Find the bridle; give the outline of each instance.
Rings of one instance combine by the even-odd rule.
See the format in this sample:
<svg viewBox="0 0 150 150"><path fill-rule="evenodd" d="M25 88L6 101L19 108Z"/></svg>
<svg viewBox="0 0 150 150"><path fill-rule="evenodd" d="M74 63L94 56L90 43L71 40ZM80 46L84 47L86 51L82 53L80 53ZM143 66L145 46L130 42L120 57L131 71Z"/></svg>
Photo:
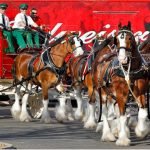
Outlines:
<svg viewBox="0 0 150 150"><path fill-rule="evenodd" d="M71 53L72 53L78 48L82 46L74 47L72 46L75 45L75 41L72 39L78 35L71 35L69 36L68 37L64 39L65 40L60 43L64 43L67 42L67 46L66 47L68 54ZM69 44L71 47L72 51L68 50ZM78 36L77 39L79 39Z"/></svg>
<svg viewBox="0 0 150 150"><path fill-rule="evenodd" d="M77 50L78 48L82 47L82 43L81 45L82 41L78 36L77 38L80 43L80 45L74 48L73 47L73 51Z"/></svg>
<svg viewBox="0 0 150 150"><path fill-rule="evenodd" d="M116 47L117 54L121 49L125 49L126 53L126 55L130 60L132 56L132 49L134 48L132 42L131 45L129 48L124 46L122 46L118 48ZM119 31L117 36L120 36L118 35L122 34L121 37L122 40L124 37L125 32L126 34L130 35L131 39L130 38L131 42L134 40L134 35L132 31L123 29L124 30L121 30Z"/></svg>

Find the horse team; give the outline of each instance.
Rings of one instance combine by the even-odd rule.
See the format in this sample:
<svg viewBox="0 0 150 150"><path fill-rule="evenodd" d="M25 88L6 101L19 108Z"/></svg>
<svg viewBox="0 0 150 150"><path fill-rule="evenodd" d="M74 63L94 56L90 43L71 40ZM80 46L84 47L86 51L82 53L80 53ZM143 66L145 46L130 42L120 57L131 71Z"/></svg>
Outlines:
<svg viewBox="0 0 150 150"><path fill-rule="evenodd" d="M15 59L13 67L14 73L14 80L16 83L31 76L33 76L26 81L26 91L22 97L20 91L21 85L16 86L15 101L11 109L12 115L16 120L28 122L32 120L32 119L27 110L28 99L33 85L41 86L43 98L42 100L43 104L43 109L41 119L42 122L49 123L50 119L48 108L49 99L48 98L48 89L55 87L62 93L58 99L59 101L59 105L56 109L56 119L61 122L65 119L74 120L74 119L83 120L85 128L92 128L96 127L102 129L102 141L116 141L116 145L125 146L130 145L130 131L127 123L126 104L130 93L138 105L139 109L138 114L138 120L135 128L135 132L138 137L145 137L150 133L149 128L150 125L147 119L148 115L147 106L146 93L149 87L149 81L150 71L149 64L144 61L131 29L131 24L129 21L127 26L118 25L118 33L106 39L102 39L100 43L95 39L92 49L89 53L85 52L82 48L82 42L79 38L77 33L67 32L64 36L48 46L41 50L41 54L31 54L24 52L18 55ZM66 76L71 78L71 86L74 92L74 97L77 101L77 108L74 113L70 101L66 100L62 88L62 81ZM88 96L88 100L86 106L83 102L81 93L83 89L87 89ZM99 112L100 110L99 120L97 123L95 116L96 102L97 100L100 105ZM149 40L147 45L140 48L140 51L145 51L145 47L149 54ZM68 54L75 54L67 63L65 59ZM20 106L20 99L22 100Z"/></svg>

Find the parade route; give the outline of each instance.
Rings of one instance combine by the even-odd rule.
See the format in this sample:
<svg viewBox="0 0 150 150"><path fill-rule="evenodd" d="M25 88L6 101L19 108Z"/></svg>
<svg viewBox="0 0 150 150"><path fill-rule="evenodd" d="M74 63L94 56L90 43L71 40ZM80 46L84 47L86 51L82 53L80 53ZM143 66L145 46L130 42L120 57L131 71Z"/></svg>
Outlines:
<svg viewBox="0 0 150 150"><path fill-rule="evenodd" d="M14 120L11 116L10 111L10 107L1 107L0 110L0 126L1 124L0 133L0 141L12 144L12 148L21 149L113 149L149 149L150 145L150 135L144 139L142 139L136 138L135 134L131 131L131 146L125 147L119 147L114 144L116 143L110 142L101 142L100 139L101 135L100 133L96 133L95 130L88 130L83 128L83 124L78 121L66 121L63 123L58 123L55 118L54 115L54 108L50 108L51 115L52 119L51 124L46 124L40 123L39 119L32 122L22 123L24 122L18 122Z"/></svg>

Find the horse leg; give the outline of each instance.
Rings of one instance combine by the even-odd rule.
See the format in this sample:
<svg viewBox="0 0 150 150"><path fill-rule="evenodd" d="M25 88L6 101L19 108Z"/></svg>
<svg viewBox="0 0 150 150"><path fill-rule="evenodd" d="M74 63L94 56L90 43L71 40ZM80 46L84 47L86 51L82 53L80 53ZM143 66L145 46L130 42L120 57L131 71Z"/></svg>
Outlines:
<svg viewBox="0 0 150 150"><path fill-rule="evenodd" d="M97 124L95 118L95 103L89 103L88 110L89 108L88 112L89 110L89 116L87 120L84 124L84 128L88 128L91 129L95 128Z"/></svg>
<svg viewBox="0 0 150 150"><path fill-rule="evenodd" d="M21 111L21 107L19 101L21 97L20 93L21 85L17 85L19 86L16 86L15 101L14 104L13 104L11 109L11 113L14 119L19 120L19 118Z"/></svg>
<svg viewBox="0 0 150 150"><path fill-rule="evenodd" d="M136 99L138 104L140 108L139 107L138 117L138 121L137 125L135 129L135 132L137 136L142 138L146 136L150 131L148 126L149 126L148 122L146 122L147 116L148 118L148 113L146 107L145 108L146 103L146 99L145 95L146 89L145 90L146 85L148 88L148 82L141 82L144 80L137 80L139 81L135 82L135 86L136 84L134 91L135 95L137 93L142 93L136 97L138 98Z"/></svg>
<svg viewBox="0 0 150 150"><path fill-rule="evenodd" d="M107 119L108 111L106 104L105 102L103 105L102 103L102 109L103 113L102 113L103 127L101 140L104 141L115 141L116 140L114 135L112 133L110 128L109 123Z"/></svg>
<svg viewBox="0 0 150 150"><path fill-rule="evenodd" d="M95 92L92 88L88 88L88 94L90 98L90 100L88 104L88 108L87 106L88 110L88 117L86 121L85 123L84 121L84 128L91 128L92 129L96 127L97 123L96 124L95 113L95 107L96 109L95 105L96 107L95 101L96 95L95 97Z"/></svg>
<svg viewBox="0 0 150 150"><path fill-rule="evenodd" d="M75 89L74 91L76 98L75 98L77 102L77 108L75 112L75 119L77 120L81 120L83 117L83 102L81 92L81 90Z"/></svg>
<svg viewBox="0 0 150 150"><path fill-rule="evenodd" d="M50 117L48 107L49 102L48 93L48 86L45 85L47 84L43 85L42 86L42 90L43 98L42 103L43 101L43 109L41 118L40 122L49 123L50 123L51 118Z"/></svg>
<svg viewBox="0 0 150 150"><path fill-rule="evenodd" d="M42 116L40 122L49 123L50 123L51 118L50 117L49 113L48 108L49 99L43 99L42 103L43 101L43 107Z"/></svg>
<svg viewBox="0 0 150 150"><path fill-rule="evenodd" d="M88 102L89 104L88 100L82 100L84 101L83 104L83 116L82 121L85 125L85 123L88 119L89 115L89 106Z"/></svg>
<svg viewBox="0 0 150 150"><path fill-rule="evenodd" d="M68 101L67 99L67 112L68 120L73 121L74 119L74 114L71 102L70 98Z"/></svg>
<svg viewBox="0 0 150 150"><path fill-rule="evenodd" d="M148 126L149 126L147 122L146 123L147 114L148 116L147 111L147 109L145 108L139 108L138 117L138 121L137 125L135 129L135 132L137 136L142 138L146 136L149 132L149 130Z"/></svg>
<svg viewBox="0 0 150 150"><path fill-rule="evenodd" d="M119 108L117 103L112 105L114 106L112 108L114 112L114 114L113 114L116 118L117 119L109 120L110 127L111 129L111 131L115 137L118 137L119 136L120 124L119 120L120 114Z"/></svg>
<svg viewBox="0 0 150 150"><path fill-rule="evenodd" d="M92 92L90 93L90 89L88 89L88 92L91 94L89 94L90 100L88 104L88 108L87 106L88 112L88 117L86 121L85 123L84 121L84 128L89 128L90 129L91 128L92 129L96 127L97 123L96 124L95 113L95 100L96 96L95 98L95 93L92 89Z"/></svg>
<svg viewBox="0 0 150 150"><path fill-rule="evenodd" d="M115 119L116 117L115 109L114 102L110 102L110 104L108 99L107 102L108 100L107 107L108 112L107 119L108 120L111 130L111 132L115 134L116 131L114 130L117 130L117 126L116 128L117 123L117 119ZM97 125L96 132L97 132L101 130L102 130L103 122L102 120L100 123L99 121Z"/></svg>
<svg viewBox="0 0 150 150"><path fill-rule="evenodd" d="M138 117L138 122L136 128L135 127L135 132L138 137L142 137L142 138L146 136L149 132L148 123L146 121L147 116L147 112L146 108L139 108Z"/></svg>
<svg viewBox="0 0 150 150"><path fill-rule="evenodd" d="M27 110L27 106L29 95L28 91L27 93L25 93L22 99L22 104L20 117L20 121L24 122L28 122L32 120ZM30 92L31 91L32 87L31 83L30 82L27 86L27 88Z"/></svg>
<svg viewBox="0 0 150 150"><path fill-rule="evenodd" d="M64 122L62 121L67 119L66 101L66 97L62 96L60 98L59 96L58 102L59 100L58 106L57 104L55 112L56 114L55 115L57 120L60 122Z"/></svg>
<svg viewBox="0 0 150 150"><path fill-rule="evenodd" d="M130 141L129 137L130 135L129 128L127 126L127 115L125 113L125 104L127 97L120 96L120 98L117 102L118 102L118 104L120 115L118 119L119 119L118 122L119 123L118 128L118 130L119 134L118 132L118 138L116 142L116 145L122 146L126 146L130 145ZM125 99L120 99L122 98L123 98Z"/></svg>

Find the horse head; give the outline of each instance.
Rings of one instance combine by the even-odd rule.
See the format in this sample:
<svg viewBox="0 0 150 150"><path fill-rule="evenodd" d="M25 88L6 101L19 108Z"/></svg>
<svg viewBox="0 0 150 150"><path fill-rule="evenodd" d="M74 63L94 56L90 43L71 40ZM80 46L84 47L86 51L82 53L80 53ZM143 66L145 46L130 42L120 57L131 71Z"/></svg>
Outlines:
<svg viewBox="0 0 150 150"><path fill-rule="evenodd" d="M68 32L66 33L69 38L68 37L70 44L71 42L71 44L73 48L73 53L75 57L76 57L83 54L84 52L83 48L82 50L83 42L82 41L79 37L79 32Z"/></svg>
<svg viewBox="0 0 150 150"><path fill-rule="evenodd" d="M123 64L127 64L129 60L131 57L131 55L132 57L135 49L136 49L135 45L136 47L136 44L134 36L131 30L131 24L129 21L127 26L122 26L121 23L118 25L119 31L117 36L116 37L116 42L118 54L118 58L119 62Z"/></svg>

